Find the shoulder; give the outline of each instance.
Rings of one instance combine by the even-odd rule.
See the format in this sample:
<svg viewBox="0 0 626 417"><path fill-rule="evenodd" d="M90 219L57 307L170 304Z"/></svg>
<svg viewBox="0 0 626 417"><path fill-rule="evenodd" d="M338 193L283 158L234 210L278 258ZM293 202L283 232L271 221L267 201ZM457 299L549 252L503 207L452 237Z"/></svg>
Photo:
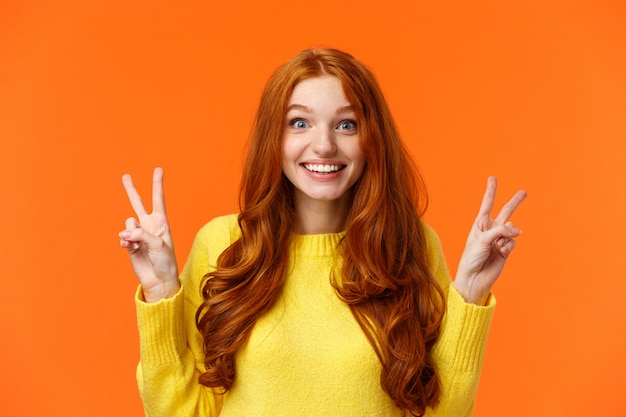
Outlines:
<svg viewBox="0 0 626 417"><path fill-rule="evenodd" d="M428 260L431 272L442 287L445 290L450 283L451 279L447 264L440 239L438 235L434 229L423 220L422 223Z"/></svg>
<svg viewBox="0 0 626 417"><path fill-rule="evenodd" d="M422 225L424 232L424 236L427 250L429 257L433 258L433 256L443 252L442 249L442 245L439 236L435 230L428 224L424 221L422 221Z"/></svg>
<svg viewBox="0 0 626 417"><path fill-rule="evenodd" d="M229 244L238 239L240 235L240 231L238 223L238 214L229 214L227 215L219 216L214 218L207 223L198 231L197 238L204 240L220 239L221 240L228 240Z"/></svg>
<svg viewBox="0 0 626 417"><path fill-rule="evenodd" d="M194 255L198 253L204 253L210 255L210 264L213 264L219 254L220 254L229 246L240 237L241 234L238 223L238 214L230 214L228 215L220 216L213 219L200 228L195 238L192 252Z"/></svg>

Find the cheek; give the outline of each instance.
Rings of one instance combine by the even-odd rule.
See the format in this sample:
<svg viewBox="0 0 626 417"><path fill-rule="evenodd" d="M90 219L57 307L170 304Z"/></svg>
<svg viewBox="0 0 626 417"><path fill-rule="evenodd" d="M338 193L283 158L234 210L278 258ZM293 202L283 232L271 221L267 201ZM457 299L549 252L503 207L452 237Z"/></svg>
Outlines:
<svg viewBox="0 0 626 417"><path fill-rule="evenodd" d="M360 145L360 144L357 143L350 151L351 155L351 159L355 164L359 165L362 169L365 167L366 163L366 157Z"/></svg>
<svg viewBox="0 0 626 417"><path fill-rule="evenodd" d="M285 162L293 161L298 159L303 151L301 141L297 140L299 138L291 138L287 137L282 140L281 147L281 159Z"/></svg>
<svg viewBox="0 0 626 417"><path fill-rule="evenodd" d="M367 168L366 156L359 148L359 152L355 155L355 161L358 161L358 177L361 178L364 174Z"/></svg>
<svg viewBox="0 0 626 417"><path fill-rule="evenodd" d="M284 167L285 165L289 159L292 152L287 142L283 141L283 142L281 146L281 162Z"/></svg>
<svg viewBox="0 0 626 417"><path fill-rule="evenodd" d="M281 147L281 168L284 173L288 174L294 170L294 164L297 159L298 153L297 149L294 145L293 141L283 140Z"/></svg>

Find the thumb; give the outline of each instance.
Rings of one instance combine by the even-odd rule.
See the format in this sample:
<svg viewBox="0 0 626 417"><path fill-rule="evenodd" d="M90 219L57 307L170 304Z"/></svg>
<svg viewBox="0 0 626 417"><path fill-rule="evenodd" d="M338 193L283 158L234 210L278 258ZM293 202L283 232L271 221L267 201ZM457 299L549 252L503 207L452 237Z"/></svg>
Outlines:
<svg viewBox="0 0 626 417"><path fill-rule="evenodd" d="M149 250L159 250L164 244L163 240L147 232L142 228L136 228L132 229L127 229L119 233L119 236L122 241L128 242L129 245L127 246L129 250L133 249L133 252L137 250L139 246L144 245Z"/></svg>
<svg viewBox="0 0 626 417"><path fill-rule="evenodd" d="M501 238L505 238L507 241L520 235L522 230L515 228L511 223L502 224L495 226L490 229L483 232L480 240L488 244L492 244Z"/></svg>

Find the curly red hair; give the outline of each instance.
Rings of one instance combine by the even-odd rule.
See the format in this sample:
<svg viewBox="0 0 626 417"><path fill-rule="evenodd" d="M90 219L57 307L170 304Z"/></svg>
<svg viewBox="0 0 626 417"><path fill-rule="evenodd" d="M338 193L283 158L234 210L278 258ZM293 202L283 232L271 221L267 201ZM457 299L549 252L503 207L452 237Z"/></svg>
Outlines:
<svg viewBox="0 0 626 417"><path fill-rule="evenodd" d="M425 237L421 216L426 208L427 199L423 181L401 141L387 104L374 76L364 65L347 53L332 49L310 49L302 52L280 67L269 80L262 95L241 182L239 225L243 234L219 256L217 270L206 275L203 284L204 301L196 315L197 325L204 338L206 372L199 377L202 385L230 390L235 378L234 355L245 343L256 321L270 309L277 299L286 277L290 241L296 217L293 201L294 188L281 171L281 147L287 103L296 84L305 79L327 75L336 76L341 82L346 97L355 110L366 167L362 176L351 190L353 201L346 220L345 235L337 249L343 258L343 270L334 272L331 281L339 297L350 306L354 316L368 338L382 364L381 385L399 407L417 415L425 414L426 407L437 405L440 390L438 378L429 353L438 336L444 308L444 294L429 270Z"/></svg>

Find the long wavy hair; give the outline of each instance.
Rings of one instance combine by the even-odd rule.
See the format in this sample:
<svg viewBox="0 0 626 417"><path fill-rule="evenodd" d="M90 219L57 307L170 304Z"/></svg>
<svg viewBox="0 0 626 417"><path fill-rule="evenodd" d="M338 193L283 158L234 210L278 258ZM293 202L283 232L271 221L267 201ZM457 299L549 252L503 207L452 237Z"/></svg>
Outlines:
<svg viewBox="0 0 626 417"><path fill-rule="evenodd" d="M276 70L265 87L258 110L241 181L239 224L242 235L218 257L216 270L205 275L202 286L204 300L196 315L197 326L203 336L206 371L200 377L200 384L227 391L233 386L235 375L234 356L247 340L256 321L267 312L277 300L287 275L290 242L296 218L293 186L281 171L281 145L288 102L297 83L306 79L327 75L335 76L341 81L345 96L355 110L361 146L367 164L362 176L351 189L352 199L345 225L345 235L337 248L343 259L342 271L334 271L330 279L340 299L347 303L382 364L381 385L399 407L419 416L438 403L440 390L439 381L429 352L437 339L444 309L444 295L429 269L424 229L420 218L428 204L423 180L401 141L387 104L374 76L364 65L348 54L334 49L309 49L300 53Z"/></svg>

